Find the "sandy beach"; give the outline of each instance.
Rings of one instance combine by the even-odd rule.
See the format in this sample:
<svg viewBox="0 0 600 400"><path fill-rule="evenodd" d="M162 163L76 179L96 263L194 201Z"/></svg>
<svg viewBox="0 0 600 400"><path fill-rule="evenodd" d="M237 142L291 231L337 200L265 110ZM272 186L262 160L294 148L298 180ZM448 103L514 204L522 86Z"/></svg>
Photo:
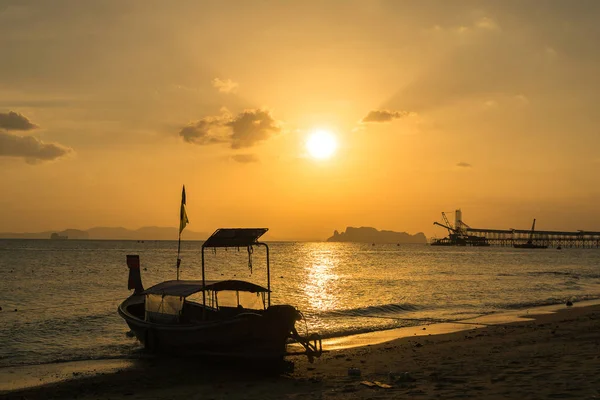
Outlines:
<svg viewBox="0 0 600 400"><path fill-rule="evenodd" d="M488 325L485 318L462 324L462 332L440 333L451 328L442 324L414 328L411 336L377 344L328 351L312 364L302 357L289 357L294 364L294 371L285 373L260 372L260 364L238 365L233 369L227 364L206 360L162 360L153 358L131 361L116 360L5 368L0 373L1 399L226 399L305 398L309 399L384 398L486 398L544 399L553 398L600 399L600 305L571 307L562 306L557 312L541 311L535 316L530 311L515 313L527 316L513 323ZM487 318L497 323L498 316Z"/></svg>

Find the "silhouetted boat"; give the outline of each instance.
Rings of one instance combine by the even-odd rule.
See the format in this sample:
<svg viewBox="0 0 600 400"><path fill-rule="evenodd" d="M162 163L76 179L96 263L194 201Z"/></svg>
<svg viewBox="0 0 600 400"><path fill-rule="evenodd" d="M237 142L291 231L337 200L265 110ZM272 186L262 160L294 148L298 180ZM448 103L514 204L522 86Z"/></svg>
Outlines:
<svg viewBox="0 0 600 400"><path fill-rule="evenodd" d="M50 239L53 240L67 240L68 238L68 236L66 235L59 235L59 234L55 232L50 235Z"/></svg>
<svg viewBox="0 0 600 400"><path fill-rule="evenodd" d="M139 255L127 255L127 261L130 271L128 288L136 290L117 309L135 335L149 350L174 354L203 354L281 360L286 354L306 354L310 359L322 353L320 336L314 334L308 337L301 337L295 328L295 323L304 317L295 307L288 305L271 305L269 247L257 239L267 231L267 228L245 229L218 229L202 246L202 280L173 280L162 282L144 290L141 281ZM229 247L249 249L253 246L263 246L266 250L267 287L239 280L206 281L205 276L205 263L204 250L208 248ZM249 308L240 302L244 294L253 294L254 301L258 300L258 307ZM287 353L287 345L291 340L299 343L305 348L301 353ZM234 303L225 305L223 295L227 292L233 295ZM194 301L189 297L197 293L202 293L201 301Z"/></svg>
<svg viewBox="0 0 600 400"><path fill-rule="evenodd" d="M292 305L271 305L269 246L257 240L269 229L263 228L239 228L235 229L217 229L202 245L202 280L179 280L179 250L177 261L177 279L162 282L144 290L141 279L139 255L128 255L129 278L128 287L135 292L118 306L118 312L141 343L150 351L188 355L193 354L227 356L256 359L281 360L287 354L306 354L310 360L322 354L321 337L315 334L303 338L296 330L295 323L303 319L302 314ZM235 280L207 281L205 274L205 249L228 248L248 248L248 265L252 268L252 254L255 246L266 248L266 287L245 281ZM185 206L185 187L182 192L182 200L180 216L180 234L188 222ZM301 352L289 353L286 346L291 342L299 343L305 349ZM244 297L251 297L255 304L249 304ZM194 294L202 294L198 301L193 298ZM232 295L228 304L226 294Z"/></svg>
<svg viewBox="0 0 600 400"><path fill-rule="evenodd" d="M486 247L491 246L485 237L456 234L450 234L448 237L440 239L434 239L431 243L432 246L469 246Z"/></svg>

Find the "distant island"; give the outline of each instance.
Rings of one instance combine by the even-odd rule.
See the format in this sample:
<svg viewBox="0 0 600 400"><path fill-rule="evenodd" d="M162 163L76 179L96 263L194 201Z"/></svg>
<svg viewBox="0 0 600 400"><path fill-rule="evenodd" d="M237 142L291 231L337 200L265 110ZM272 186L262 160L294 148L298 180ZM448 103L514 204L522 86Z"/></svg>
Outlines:
<svg viewBox="0 0 600 400"><path fill-rule="evenodd" d="M174 227L144 227L134 230L127 229L122 227L95 227L87 230L69 229L61 231L50 231L31 233L0 233L0 238L5 239L39 239L62 240L68 239L79 240L84 240L88 239L95 240L177 240L178 234L178 228ZM195 232L186 229L182 234L182 240L205 240L210 234L203 232Z"/></svg>
<svg viewBox="0 0 600 400"><path fill-rule="evenodd" d="M380 231L371 227L362 227L358 228L352 227L347 227L345 232L340 233L336 230L333 235L327 239L327 242L348 242L371 243L398 243L407 244L411 243L422 244L427 244L427 239L422 232L412 235L405 232L397 232L384 230Z"/></svg>

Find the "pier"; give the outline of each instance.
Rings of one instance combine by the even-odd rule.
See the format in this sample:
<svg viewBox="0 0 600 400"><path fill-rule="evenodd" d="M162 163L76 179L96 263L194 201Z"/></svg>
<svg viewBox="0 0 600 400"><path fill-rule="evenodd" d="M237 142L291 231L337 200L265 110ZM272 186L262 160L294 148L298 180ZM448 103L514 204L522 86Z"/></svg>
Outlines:
<svg viewBox="0 0 600 400"><path fill-rule="evenodd" d="M512 247L516 244L524 244L530 241L535 244L555 248L559 247L566 248L600 248L600 232L580 231L573 232L563 231L536 231L532 234L530 230L521 230L513 229L509 230L487 229L466 228L467 235L481 238L491 245Z"/></svg>
<svg viewBox="0 0 600 400"><path fill-rule="evenodd" d="M564 231L545 231L535 230L535 218L531 229L527 230L513 229L502 230L498 229L491 229L473 228L462 221L462 213L459 208L455 213L455 222L453 226L450 222L443 211L442 215L444 223L434 222L434 224L448 229L448 237L441 239L436 239L432 241L431 245L444 246L498 246L544 248L600 248L600 232L579 230L574 232Z"/></svg>

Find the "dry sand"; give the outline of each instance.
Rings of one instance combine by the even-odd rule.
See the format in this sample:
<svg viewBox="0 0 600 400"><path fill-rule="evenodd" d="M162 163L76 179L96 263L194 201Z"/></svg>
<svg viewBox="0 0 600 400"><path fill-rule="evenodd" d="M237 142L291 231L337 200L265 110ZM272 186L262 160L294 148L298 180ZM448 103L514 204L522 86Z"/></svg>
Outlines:
<svg viewBox="0 0 600 400"><path fill-rule="evenodd" d="M12 388L27 386L38 378L43 385L37 387L0 392L0 398L19 399L279 399L293 398L306 399L467 398L496 399L549 399L553 398L600 399L600 305L582 307L578 305L568 308L564 306L557 313L550 313L548 309L509 324L485 325L499 321L497 316L475 320L480 325L459 324L453 328L467 329L459 332L435 334L451 328L443 325L432 325L412 330L412 336L378 344L329 351L312 364L302 357L290 357L296 366L294 372L283 374L259 373L260 366L255 364L232 368L210 361L149 359L118 365L113 361L98 363L67 363L58 374L56 365L0 369L0 382L9 380ZM392 387L366 386L365 382L378 382ZM350 367L360 370L360 376L349 376ZM378 341L369 338L353 342L364 344L364 340Z"/></svg>

